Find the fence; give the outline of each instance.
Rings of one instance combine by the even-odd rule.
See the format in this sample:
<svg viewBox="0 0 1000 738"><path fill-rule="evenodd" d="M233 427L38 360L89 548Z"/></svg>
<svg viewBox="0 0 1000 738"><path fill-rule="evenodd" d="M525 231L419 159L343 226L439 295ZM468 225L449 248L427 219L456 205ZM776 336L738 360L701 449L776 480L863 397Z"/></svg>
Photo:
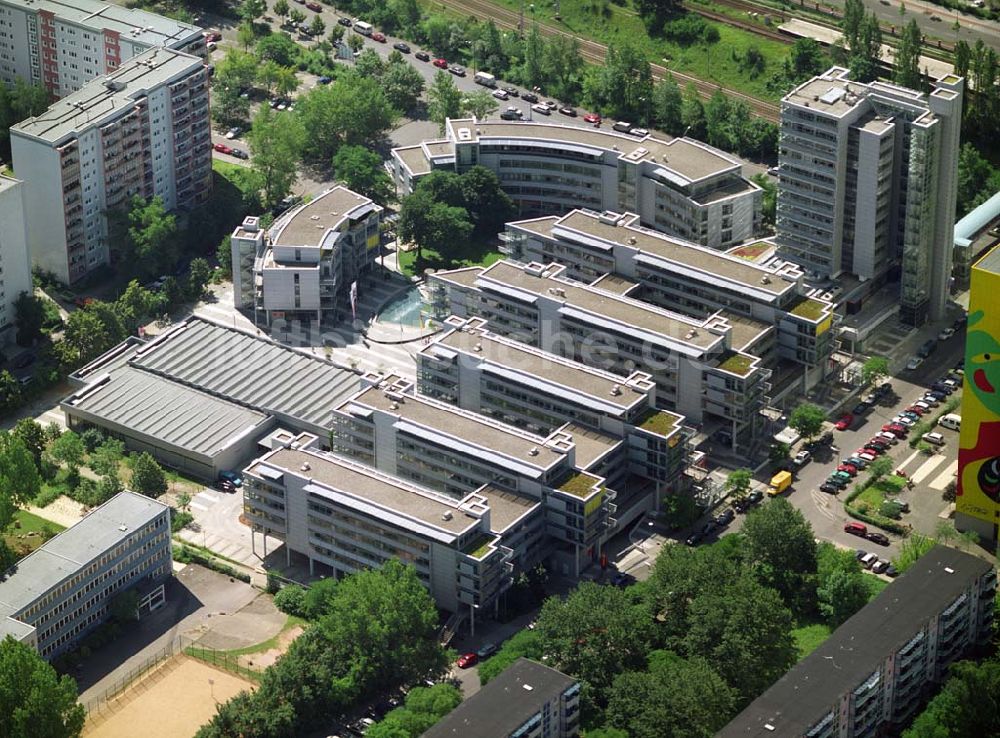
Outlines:
<svg viewBox="0 0 1000 738"><path fill-rule="evenodd" d="M177 636L159 650L139 664L134 667L130 668L97 696L83 703L86 712L100 714L107 708L110 701L119 695L135 682L144 678L163 665L183 649L181 636Z"/></svg>
<svg viewBox="0 0 1000 738"><path fill-rule="evenodd" d="M200 660L254 682L259 681L262 671L258 669L254 669L239 663L241 656L237 653L196 645L192 645L183 649L184 654Z"/></svg>

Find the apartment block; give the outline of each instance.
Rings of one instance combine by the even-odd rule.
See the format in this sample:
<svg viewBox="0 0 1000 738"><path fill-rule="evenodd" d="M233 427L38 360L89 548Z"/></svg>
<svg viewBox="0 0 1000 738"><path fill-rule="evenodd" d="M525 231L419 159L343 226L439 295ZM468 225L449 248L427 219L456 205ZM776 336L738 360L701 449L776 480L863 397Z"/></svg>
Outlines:
<svg viewBox="0 0 1000 738"><path fill-rule="evenodd" d="M152 48L163 47L205 57L207 52L202 30L198 27L139 9L131 9L94 0L0 0L0 80L11 86L19 78L33 84L41 84L57 99L72 93L98 77L115 72L128 60Z"/></svg>
<svg viewBox="0 0 1000 738"><path fill-rule="evenodd" d="M761 228L762 190L742 176L740 162L719 151L690 138L678 138L667 142L648 136L640 138L626 134L539 122L495 122L472 119L447 120L444 139L392 150L392 164L398 195L410 194L419 178L438 168L461 173L478 164L495 171L503 188L517 204L520 217L562 214L579 207L637 213L643 225L716 249L724 249L756 236Z"/></svg>
<svg viewBox="0 0 1000 738"><path fill-rule="evenodd" d="M574 679L552 668L522 657L508 667L476 693L467 699L423 734L421 738L453 738L457 736L474 736L478 738L574 738L579 735L580 709L580 684Z"/></svg>
<svg viewBox="0 0 1000 738"><path fill-rule="evenodd" d="M559 263L566 267L565 276L590 284L610 274L625 280L624 294L700 320L719 313L748 338L734 347L759 356L767 367L775 369L781 361L800 365L803 389L810 388L826 374L835 345L833 326L835 319L832 303L810 295L801 270L792 263L774 258L761 264L743 257L717 251L642 227L637 215L575 210L562 217L553 216L507 224L503 252L519 262Z"/></svg>
<svg viewBox="0 0 1000 738"><path fill-rule="evenodd" d="M445 331L417 354L417 379L420 393L544 436L560 429L571 434L575 443L578 466L590 443L609 437L614 443L595 446L601 457L587 463L588 470L605 478L607 487L616 491L617 518L620 528L659 503L658 494L679 481L686 466L690 428L685 427L681 416L655 408L655 385L649 375L636 370L629 376L618 375L548 353L489 331L486 322L479 318L461 319L454 316L445 321Z"/></svg>
<svg viewBox="0 0 1000 738"><path fill-rule="evenodd" d="M964 79L950 74L937 80L928 94L877 81L869 84L850 81L847 69L835 67L796 88L782 100L777 213L777 241L783 255L820 277L835 277L846 272L877 285L886 281L899 282L900 317L912 326L943 318L950 278Z"/></svg>
<svg viewBox="0 0 1000 738"><path fill-rule="evenodd" d="M33 286L27 242L23 196L23 182L0 174L0 223L4 224L0 232L0 348L16 339L16 322L17 314L15 304L19 296L25 292L32 293Z"/></svg>
<svg viewBox="0 0 1000 738"><path fill-rule="evenodd" d="M482 317L493 331L557 355L626 376L637 370L649 374L656 385L656 407L682 415L705 435L717 435L739 452L751 447L760 421L760 409L767 405L771 373L757 356L739 348L758 344L772 328L745 321L734 323L718 312L700 320L625 295L635 283L610 274L589 285L568 279L564 265L500 261L486 268L475 267L435 273L429 277L428 309L436 319Z"/></svg>
<svg viewBox="0 0 1000 738"><path fill-rule="evenodd" d="M45 659L51 659L70 649L92 629L108 618L110 601L125 591L134 590L140 595L138 614L155 609L165 602L164 583L171 575L172 561L169 509L165 504L126 490L92 511L76 524L53 538L21 560L0 579L0 638L8 636L32 645Z"/></svg>
<svg viewBox="0 0 1000 738"><path fill-rule="evenodd" d="M211 186L211 154L208 75L200 57L157 47L131 59L110 75L93 81L53 105L47 112L11 127L11 140L14 168L23 180L29 245L34 265L51 273L66 284L75 282L110 261L108 213L126 207L133 196L161 197L167 210L187 209L207 201Z"/></svg>
<svg viewBox="0 0 1000 738"><path fill-rule="evenodd" d="M304 324L337 318L338 301L349 293L350 284L373 266L380 242L379 227L382 207L342 186L336 186L283 216L267 233L259 227L259 218L247 217L231 236L234 282L234 299L237 307L254 313L256 321L271 325L274 319L297 320Z"/></svg>
<svg viewBox="0 0 1000 738"><path fill-rule="evenodd" d="M309 558L310 574L326 573L337 577L380 565L394 557L412 566L439 606L451 612L489 608L511 583L513 545L528 535L538 537L545 523L541 502L494 489L476 490L456 499L320 449L316 436L278 431L275 449L253 462L244 472L244 512L257 529L284 542L288 556L292 550Z"/></svg>
<svg viewBox="0 0 1000 738"><path fill-rule="evenodd" d="M413 383L393 375L369 374L362 378L363 389L333 410L335 427L330 441L334 452L458 500L475 491L488 497L494 489L542 503L544 514L543 529L507 544L513 549L515 566L521 570L551 556L567 575L575 575L590 562L599 559L600 548L617 522L614 490L607 489L606 480L591 470L622 441L601 435L579 442L570 431L562 428L544 437L415 393Z"/></svg>
<svg viewBox="0 0 1000 738"><path fill-rule="evenodd" d="M987 644L991 636L997 581L995 568L987 561L939 544L922 557L879 595L837 629L824 643L789 671L718 733L718 738L864 738L899 733L946 675L948 665Z"/></svg>

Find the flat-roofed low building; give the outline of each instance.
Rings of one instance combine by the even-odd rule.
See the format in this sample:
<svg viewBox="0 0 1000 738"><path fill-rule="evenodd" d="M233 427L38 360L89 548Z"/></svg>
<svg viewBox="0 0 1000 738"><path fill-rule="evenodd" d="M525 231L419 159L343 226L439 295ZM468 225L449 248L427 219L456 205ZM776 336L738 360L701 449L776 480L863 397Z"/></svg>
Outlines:
<svg viewBox="0 0 1000 738"><path fill-rule="evenodd" d="M812 653L796 665L717 734L720 738L861 738L895 733L910 722L914 713L946 675L948 666L974 649L985 645L991 636L997 575L991 563L953 548L937 545L840 627Z"/></svg>
<svg viewBox="0 0 1000 738"><path fill-rule="evenodd" d="M515 551L515 564L520 568L527 567L557 552L567 574L575 575L590 562L598 559L602 545L616 525L614 497L604 478L578 463L573 436L561 429L546 436L530 433L482 415L415 393L413 383L393 375L369 374L362 378L364 388L334 409L335 428L332 439L334 452L459 500L486 484L543 503L546 523L545 537L532 542L526 549Z"/></svg>
<svg viewBox="0 0 1000 738"><path fill-rule="evenodd" d="M421 738L573 738L579 734L580 714L580 685L578 681L550 667L522 657L509 666L474 695L468 698L423 734Z"/></svg>
<svg viewBox="0 0 1000 738"><path fill-rule="evenodd" d="M260 228L259 218L249 217L233 232L231 240L234 280L234 300L238 308L253 312L256 321L270 326L275 318L309 324L337 318L338 301L348 293L350 285L373 266L380 242L379 226L382 208L369 199L342 186L337 186L326 191L280 218L267 232Z"/></svg>
<svg viewBox="0 0 1000 738"><path fill-rule="evenodd" d="M656 385L656 407L685 416L690 422L702 424L709 434L719 431L727 436L735 451L748 450L754 441L762 407L766 404L770 373L757 356L735 349L732 325L722 312L698 319L627 296L566 278L562 265L500 261L486 268L474 267L435 273L429 277L428 309L439 321L451 316L485 318L492 331L564 357L626 376L637 370L648 373Z"/></svg>
<svg viewBox="0 0 1000 738"><path fill-rule="evenodd" d="M802 366L804 387L811 387L826 375L835 346L833 304L809 294L801 269L793 263L774 258L763 264L717 251L642 227L636 215L575 210L564 216L508 223L502 250L511 258L521 262L558 263L566 266L565 275L584 282L604 281L609 274L635 285L622 293L700 320L721 311L745 340L734 339L733 347L760 357L773 370L781 359Z"/></svg>
<svg viewBox="0 0 1000 738"><path fill-rule="evenodd" d="M172 559L169 508L161 502L126 490L95 509L70 528L54 537L20 561L0 577L0 640L7 635L34 646L44 658L51 659L70 649L91 630L107 619L112 599L132 589L139 595L139 614L157 608L165 602L163 582L171 576Z"/></svg>
<svg viewBox="0 0 1000 738"><path fill-rule="evenodd" d="M547 123L448 119L444 139L392 150L392 163L398 194L409 194L421 177L438 168L461 173L477 164L495 171L505 192L513 198L522 217L565 213L577 207L638 213L643 225L717 249L725 249L758 235L761 227L762 189L742 176L740 162L718 150L688 137L664 141L648 135L641 138L620 133Z"/></svg>

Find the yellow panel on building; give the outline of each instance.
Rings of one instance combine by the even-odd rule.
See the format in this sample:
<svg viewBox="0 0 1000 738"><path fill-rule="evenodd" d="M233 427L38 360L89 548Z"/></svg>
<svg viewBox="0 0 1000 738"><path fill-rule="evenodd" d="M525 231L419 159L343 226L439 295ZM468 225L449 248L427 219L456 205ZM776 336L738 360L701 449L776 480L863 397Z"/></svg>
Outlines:
<svg viewBox="0 0 1000 738"><path fill-rule="evenodd" d="M1000 298L1000 246L988 253L973 266L971 274L970 297L959 449L958 493L956 504L956 526L961 530L976 530L982 537L996 539L1000 515Z"/></svg>

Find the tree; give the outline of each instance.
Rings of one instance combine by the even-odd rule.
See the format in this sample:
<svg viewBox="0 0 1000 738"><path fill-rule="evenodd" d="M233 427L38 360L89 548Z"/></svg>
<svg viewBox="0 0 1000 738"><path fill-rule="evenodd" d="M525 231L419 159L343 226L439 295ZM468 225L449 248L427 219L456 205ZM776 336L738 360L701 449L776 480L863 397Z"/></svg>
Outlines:
<svg viewBox="0 0 1000 738"><path fill-rule="evenodd" d="M82 309L72 312L66 324L63 342L56 347L60 350L63 363L72 366L77 366L85 363L105 352L123 339L125 334L121 319L107 303L97 301Z"/></svg>
<svg viewBox="0 0 1000 738"><path fill-rule="evenodd" d="M11 738L76 738L81 735L85 719L85 710L77 701L78 695L75 681L69 676L59 677L54 668L41 657L35 649L8 636L0 644L0 735Z"/></svg>
<svg viewBox="0 0 1000 738"><path fill-rule="evenodd" d="M36 466L39 467L41 463L46 444L46 438L44 429L38 422L31 418L20 418L11 432L12 436L20 440L25 447L31 454Z"/></svg>
<svg viewBox="0 0 1000 738"><path fill-rule="evenodd" d="M805 80L821 73L826 65L822 48L818 42L811 38L798 38L792 46L788 58L788 73L792 80L796 82Z"/></svg>
<svg viewBox="0 0 1000 738"><path fill-rule="evenodd" d="M155 293L139 284L138 280L131 280L124 291L114 303L114 310L121 320L125 334L133 334L143 322L156 315L165 307L163 296Z"/></svg>
<svg viewBox="0 0 1000 738"><path fill-rule="evenodd" d="M117 473L120 463L124 457L124 443L114 438L107 438L90 453L89 465L92 470L103 476L109 476ZM82 437L86 446L86 439Z"/></svg>
<svg viewBox="0 0 1000 738"><path fill-rule="evenodd" d="M661 738L665 736L698 736L710 738L736 713L736 694L714 670L706 660L698 657L684 659L671 652L655 651L649 655L650 669L645 672L627 672L616 676L611 690L606 717L610 725L626 730L630 738Z"/></svg>
<svg viewBox="0 0 1000 738"><path fill-rule="evenodd" d="M849 573L839 570L831 573L817 588L817 597L819 610L832 628L838 627L867 603L869 591L861 573Z"/></svg>
<svg viewBox="0 0 1000 738"><path fill-rule="evenodd" d="M286 33L272 33L261 38L256 42L255 53L258 59L262 62L272 61L282 67L290 67L294 66L302 48Z"/></svg>
<svg viewBox="0 0 1000 738"><path fill-rule="evenodd" d="M964 143L960 151L958 170L958 181L956 203L956 210L959 215L964 215L983 202L995 192L1000 190L1000 168L994 168L990 162L982 156L976 148L971 143Z"/></svg>
<svg viewBox="0 0 1000 738"><path fill-rule="evenodd" d="M339 45L343 40L346 30L344 26L337 24L331 26L327 39L330 43L335 46Z"/></svg>
<svg viewBox="0 0 1000 738"><path fill-rule="evenodd" d="M315 15L309 25L310 34L314 37L321 37L325 33L326 27L325 22L320 15Z"/></svg>
<svg viewBox="0 0 1000 738"><path fill-rule="evenodd" d="M355 72L363 77L380 78L386 71L387 64L375 50L371 48L366 48L355 59Z"/></svg>
<svg viewBox="0 0 1000 738"><path fill-rule="evenodd" d="M903 738L961 738L965 736L988 736L1000 734L1000 710L996 697L1000 692L1000 662L995 657L981 664L965 661L954 663L949 670L949 677L941 689L914 720L911 727L903 733Z"/></svg>
<svg viewBox="0 0 1000 738"><path fill-rule="evenodd" d="M795 430L807 440L811 440L821 432L826 416L824 409L810 403L802 403L797 406L789 416L788 426Z"/></svg>
<svg viewBox="0 0 1000 738"><path fill-rule="evenodd" d="M267 8L265 0L242 0L237 12L242 19L251 23L262 16L267 12Z"/></svg>
<svg viewBox="0 0 1000 738"><path fill-rule="evenodd" d="M653 91L653 100L651 117L657 127L675 136L684 134L683 113L683 96L679 86L669 72L655 87Z"/></svg>
<svg viewBox="0 0 1000 738"><path fill-rule="evenodd" d="M762 213L763 221L770 226L774 226L776 218L776 209L777 187L772 178L768 177L763 173L757 173L751 177L751 181L758 185L763 190L762 205Z"/></svg>
<svg viewBox="0 0 1000 738"><path fill-rule="evenodd" d="M275 112L268 105L261 105L247 139L252 153L251 167L259 177L262 193L262 203L265 208L272 208L288 195L297 177L297 169L305 142L303 127L299 118Z"/></svg>
<svg viewBox="0 0 1000 738"><path fill-rule="evenodd" d="M21 386L17 379L11 374L9 370L0 370L0 409L5 412L13 410L19 405L21 398Z"/></svg>
<svg viewBox="0 0 1000 738"><path fill-rule="evenodd" d="M78 434L70 430L60 434L60 437L53 442L50 451L52 457L58 461L66 464L69 468L74 469L78 468L81 464L85 455L85 448L83 442Z"/></svg>
<svg viewBox="0 0 1000 738"><path fill-rule="evenodd" d="M253 23L249 21L245 21L238 26L237 33L237 42L243 47L244 51L248 51L256 43L256 32Z"/></svg>
<svg viewBox="0 0 1000 738"><path fill-rule="evenodd" d="M682 122L688 132L687 135L699 140L704 140L706 131L705 111L697 88L691 82L684 91L682 110Z"/></svg>
<svg viewBox="0 0 1000 738"><path fill-rule="evenodd" d="M726 478L725 487L726 491L731 495L734 501L744 498L749 493L752 481L752 470L744 468L731 471Z"/></svg>
<svg viewBox="0 0 1000 738"><path fill-rule="evenodd" d="M428 118L438 123L442 134L445 129L445 123L447 119L460 117L462 113L463 94L457 87L451 75L443 71L437 71L433 81L427 92L428 106Z"/></svg>
<svg viewBox="0 0 1000 738"><path fill-rule="evenodd" d="M933 538L915 532L902 540L900 547L899 553L892 563L899 573L903 572L915 563L919 558L932 549L936 542Z"/></svg>
<svg viewBox="0 0 1000 738"><path fill-rule="evenodd" d="M842 19L842 26L844 38L847 47L851 52L855 52L859 43L861 27L863 21L865 17L865 7L862 0L845 0L844 7L844 13Z"/></svg>
<svg viewBox="0 0 1000 738"><path fill-rule="evenodd" d="M353 34L348 37L348 45L355 54L359 52L363 48L364 44L363 40L358 34Z"/></svg>
<svg viewBox="0 0 1000 738"><path fill-rule="evenodd" d="M953 522L950 520L939 520L935 528L934 534L936 539L944 545L949 545L954 542L958 534Z"/></svg>
<svg viewBox="0 0 1000 738"><path fill-rule="evenodd" d="M858 39L856 44L850 47L849 67L852 79L863 82L870 82L877 79L879 66L881 58L882 37L878 21L874 14L865 16L860 25Z"/></svg>
<svg viewBox="0 0 1000 738"><path fill-rule="evenodd" d="M523 46L523 61L521 69L521 76L527 86L539 86L545 81L543 65L544 61L545 43L537 24L532 24L525 38Z"/></svg>
<svg viewBox="0 0 1000 738"><path fill-rule="evenodd" d="M423 77L416 68L404 60L396 63L391 60L381 79L382 84L387 100L393 108L399 111L409 111L415 108L419 99L425 88Z"/></svg>
<svg viewBox="0 0 1000 738"><path fill-rule="evenodd" d="M128 228L124 257L131 265L137 274L150 277L168 270L176 260L178 252L178 230L175 216L166 211L162 198L156 196L147 201L136 195L131 201L127 218Z"/></svg>
<svg viewBox="0 0 1000 738"><path fill-rule="evenodd" d="M878 356L872 356L863 363L861 371L862 383L863 386L870 386L878 383L883 378L889 375L889 362L886 357Z"/></svg>
<svg viewBox="0 0 1000 738"><path fill-rule="evenodd" d="M273 11L277 17L284 18L288 16L289 12L289 5L287 0L276 0L272 8Z"/></svg>
<svg viewBox="0 0 1000 738"><path fill-rule="evenodd" d="M523 629L504 642L499 651L493 656L479 664L478 671L481 685L485 685L521 657L537 660L543 656L543 645L541 635L535 630Z"/></svg>
<svg viewBox="0 0 1000 738"><path fill-rule="evenodd" d="M0 532L9 526L17 507L26 504L37 496L41 486L41 480L31 452L19 437L5 431L0 431Z"/></svg>
<svg viewBox="0 0 1000 738"><path fill-rule="evenodd" d="M670 15L678 11L682 5L676 0L637 0L634 4L637 12L643 20L650 34L655 35L661 33L665 22Z"/></svg>
<svg viewBox="0 0 1000 738"><path fill-rule="evenodd" d="M361 146L343 146L337 152L332 161L335 178L345 184L349 189L370 198L383 206L394 198L394 186L386 171L378 154Z"/></svg>
<svg viewBox="0 0 1000 738"><path fill-rule="evenodd" d="M167 482L163 470L153 457L147 452L143 452L132 459L131 487L136 491L147 496L155 498L167 491Z"/></svg>
<svg viewBox="0 0 1000 738"><path fill-rule="evenodd" d="M898 85L915 90L921 90L922 84L920 65L920 57L922 45L922 35L915 19L911 19L907 25L903 28L893 61L894 73L894 80Z"/></svg>
<svg viewBox="0 0 1000 738"><path fill-rule="evenodd" d="M462 195L462 203L473 221L475 234L486 237L492 236L503 229L505 223L513 218L516 213L516 207L513 201L502 188L499 178L493 170L477 165L469 169L460 176L460 184Z"/></svg>
<svg viewBox="0 0 1000 738"><path fill-rule="evenodd" d="M758 508L747 515L743 528L746 558L762 583L777 590L790 608L798 614L807 613L812 606L817 566L817 560L815 536L811 527L800 511L795 508L784 498L775 498L766 505Z"/></svg>
<svg viewBox="0 0 1000 738"><path fill-rule="evenodd" d="M491 92L484 90L477 90L472 92L466 93L462 96L461 106L464 111L478 120L482 120L488 117L492 113L496 112L499 106L496 98L493 97Z"/></svg>
<svg viewBox="0 0 1000 738"><path fill-rule="evenodd" d="M605 64L587 78L586 93L595 109L621 119L629 120L645 125L649 120L652 107L652 94L653 88L651 67L644 55L632 43L612 44L608 46Z"/></svg>
<svg viewBox="0 0 1000 738"><path fill-rule="evenodd" d="M446 254L451 246L466 241L472 233L473 225L465 208L448 205L434 200L430 193L424 191L414 193L402 201L398 226L399 237L405 241L411 241L417 245L417 262L423 261L423 249L431 249L442 255Z"/></svg>
<svg viewBox="0 0 1000 738"><path fill-rule="evenodd" d="M197 257L191 261L189 268L187 286L188 292L194 300L200 299L204 292L206 287L211 280L212 270L207 260L201 257Z"/></svg>
<svg viewBox="0 0 1000 738"><path fill-rule="evenodd" d="M15 301L16 340L18 345L23 347L32 345L42 334L42 329L45 318L44 306L41 298L26 290L20 294Z"/></svg>
<svg viewBox="0 0 1000 738"><path fill-rule="evenodd" d="M894 461L890 456L881 456L869 465L868 472L872 481L876 481L893 471Z"/></svg>

